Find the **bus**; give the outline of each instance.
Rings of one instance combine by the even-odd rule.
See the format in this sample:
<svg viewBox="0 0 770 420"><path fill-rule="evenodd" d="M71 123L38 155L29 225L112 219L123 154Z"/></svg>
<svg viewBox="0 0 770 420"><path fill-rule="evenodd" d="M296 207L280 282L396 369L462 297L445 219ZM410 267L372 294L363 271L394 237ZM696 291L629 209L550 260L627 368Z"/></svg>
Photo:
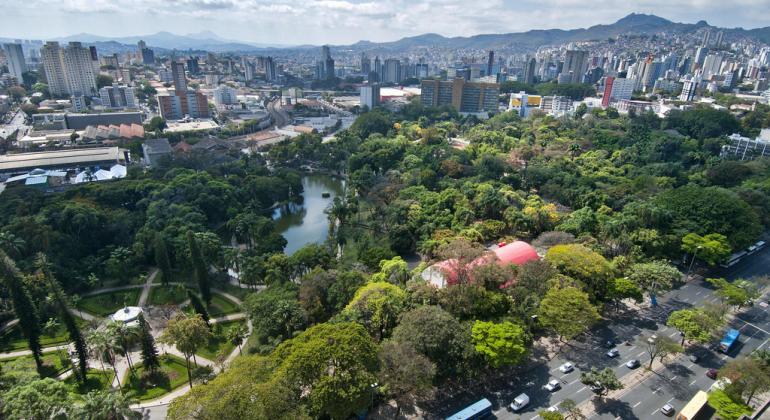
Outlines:
<svg viewBox="0 0 770 420"><path fill-rule="evenodd" d="M709 411L707 401L708 403L708 394L703 390L697 392L695 396L689 401L687 405L682 408L676 417L676 420L693 420L703 418L703 419L710 418L706 412Z"/></svg>
<svg viewBox="0 0 770 420"><path fill-rule="evenodd" d="M747 255L747 251L740 251L731 255L728 260L727 260L719 265L723 268L727 268L731 267L739 262L743 257Z"/></svg>
<svg viewBox="0 0 770 420"><path fill-rule="evenodd" d="M725 334L725 335L719 344L719 348L721 352L726 354L729 353L735 344L739 340L740 334L739 330L733 329L729 329Z"/></svg>
<svg viewBox="0 0 770 420"><path fill-rule="evenodd" d="M446 418L446 420L468 420L483 419L492 414L492 404L488 399L484 398L452 415Z"/></svg>

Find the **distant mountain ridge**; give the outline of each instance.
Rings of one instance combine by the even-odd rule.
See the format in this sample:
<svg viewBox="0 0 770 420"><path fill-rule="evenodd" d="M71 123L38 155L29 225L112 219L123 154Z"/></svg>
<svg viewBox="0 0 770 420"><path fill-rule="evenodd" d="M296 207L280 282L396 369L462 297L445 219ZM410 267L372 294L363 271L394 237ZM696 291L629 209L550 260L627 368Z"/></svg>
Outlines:
<svg viewBox="0 0 770 420"><path fill-rule="evenodd" d="M84 33L59 38L55 40L63 42L78 41L86 43L109 42L115 42L128 45L135 45L142 39L148 46L171 50L206 50L216 52L250 50L262 48L285 48L287 45L246 43L222 38L210 31L204 31L197 33L185 35L179 35L164 31L158 33L139 36L115 37L108 37Z"/></svg>

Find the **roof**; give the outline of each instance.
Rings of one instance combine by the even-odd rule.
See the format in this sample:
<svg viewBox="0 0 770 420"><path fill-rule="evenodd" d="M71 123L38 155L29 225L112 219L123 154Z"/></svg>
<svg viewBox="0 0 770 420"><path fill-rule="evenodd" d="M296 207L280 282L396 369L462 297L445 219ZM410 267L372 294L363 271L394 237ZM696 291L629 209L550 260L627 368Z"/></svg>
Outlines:
<svg viewBox="0 0 770 420"><path fill-rule="evenodd" d="M694 419L695 417L707 403L708 399L708 394L700 389L695 395L686 406L682 408L678 417L679 418L690 420Z"/></svg>
<svg viewBox="0 0 770 420"><path fill-rule="evenodd" d="M172 150L170 145L168 139L164 138L159 138L155 139L146 139L142 146L148 154L171 154Z"/></svg>
<svg viewBox="0 0 770 420"><path fill-rule="evenodd" d="M111 161L116 163L122 159L119 147L105 147L99 148L71 149L67 150L14 154L0 155L0 171L9 171L59 166L64 166L86 164Z"/></svg>
<svg viewBox="0 0 770 420"><path fill-rule="evenodd" d="M494 250L494 252L498 259L498 264L514 264L521 265L529 261L538 260L539 256L534 248L526 242L520 241L516 241Z"/></svg>

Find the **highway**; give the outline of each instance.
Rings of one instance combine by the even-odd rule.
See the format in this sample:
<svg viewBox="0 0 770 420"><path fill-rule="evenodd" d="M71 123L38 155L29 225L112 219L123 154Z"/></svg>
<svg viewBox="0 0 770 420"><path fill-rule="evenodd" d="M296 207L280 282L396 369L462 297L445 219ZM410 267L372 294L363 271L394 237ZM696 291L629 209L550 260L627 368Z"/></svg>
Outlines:
<svg viewBox="0 0 770 420"><path fill-rule="evenodd" d="M687 403L698 390L706 390L715 382L704 374L711 368L718 368L730 358L746 355L758 348L768 349L770 336L770 309L766 304L768 295L759 300L758 304L738 314L728 325L741 331L740 343L727 355L714 352L702 346L689 346L686 353L667 359L665 368L645 377L642 381L634 380L615 398L598 398L579 380L581 371L595 367L599 369L611 367L620 379L628 379L650 363L644 340L653 334L679 338L679 332L664 325L669 313L675 310L700 305L707 301L716 302L712 287L704 280L693 280L657 299L659 305L616 316L609 314L609 318L578 341L566 346L558 356L549 361L544 361L519 377L512 378L500 389L487 388L487 395L463 395L456 407L447 407L447 415L462 408L460 401L488 398L496 406L495 417L499 419L537 419L539 411L558 404L565 399L571 399L579 404L592 400L588 405L595 412L585 412L591 419L669 419L659 409L668 402L678 411ZM752 277L766 274L770 269L770 248L765 248L730 269L715 273L731 279ZM530 404L515 414L508 407L511 401L523 391L531 398ZM621 354L615 358L606 357L608 339L615 342ZM562 388L552 393L542 388L553 378L561 381ZM557 368L568 360L577 366L573 372L564 375ZM625 363L632 359L639 359L643 367L633 370L626 367ZM694 363L688 357L694 353L701 359Z"/></svg>
<svg viewBox="0 0 770 420"><path fill-rule="evenodd" d="M291 118L288 115L285 110L282 109L280 103L280 99L276 99L268 103L266 108L268 112L271 116L276 127L280 128L287 125L291 122Z"/></svg>

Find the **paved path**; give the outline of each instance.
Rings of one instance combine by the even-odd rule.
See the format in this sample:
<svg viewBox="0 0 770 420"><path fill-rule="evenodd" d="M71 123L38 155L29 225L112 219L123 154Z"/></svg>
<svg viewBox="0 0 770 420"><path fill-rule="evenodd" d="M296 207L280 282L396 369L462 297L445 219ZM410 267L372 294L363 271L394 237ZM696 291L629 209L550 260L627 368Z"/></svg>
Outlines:
<svg viewBox="0 0 770 420"><path fill-rule="evenodd" d="M212 323L219 323L232 321L245 319L246 318L246 314L241 312L239 313L231 314L224 316L216 318L210 319L209 322Z"/></svg>
<svg viewBox="0 0 770 420"><path fill-rule="evenodd" d="M144 307L148 299L150 291L152 287L154 281L159 271L160 270L156 269L147 277L146 283L143 285L143 289L139 298L138 305L140 307Z"/></svg>
<svg viewBox="0 0 770 420"><path fill-rule="evenodd" d="M0 328L0 333L12 327L17 324L18 324L19 320L20 319L12 319L12 320L8 322Z"/></svg>
<svg viewBox="0 0 770 420"><path fill-rule="evenodd" d="M27 349L23 350L14 351L10 352L0 353L0 359L8 359L22 356L31 355L32 353L30 350ZM42 349L42 353L47 353L64 349L66 349L69 347L69 343L63 344L55 346L47 347Z"/></svg>

